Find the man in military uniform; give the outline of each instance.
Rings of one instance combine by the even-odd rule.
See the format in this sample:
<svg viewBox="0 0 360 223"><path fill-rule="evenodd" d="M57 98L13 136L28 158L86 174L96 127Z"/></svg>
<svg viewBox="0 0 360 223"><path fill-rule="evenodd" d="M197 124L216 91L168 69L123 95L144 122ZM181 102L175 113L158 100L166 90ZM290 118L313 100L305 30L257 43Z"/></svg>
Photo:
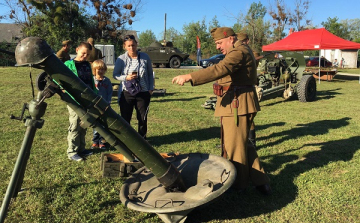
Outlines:
<svg viewBox="0 0 360 223"><path fill-rule="evenodd" d="M250 40L248 36L245 32L241 32L237 33L237 35L238 41L243 42L241 43L248 45L249 47ZM258 59L260 56L259 52L255 51L257 50L252 50L253 53L255 57L256 61L256 66L257 68L259 64L259 60Z"/></svg>
<svg viewBox="0 0 360 223"><path fill-rule="evenodd" d="M226 55L224 59L217 64L208 68L187 74L174 77L172 82L181 85L188 82L195 86L218 80L213 89L216 89L217 99L215 111L215 116L221 117L222 140L222 155L230 160L235 166L237 170L237 176L233 188L241 191L246 189L250 180L256 188L262 193L266 195L271 194L271 189L269 183L269 179L261 166L259 158L254 147L248 144L248 138L250 126L256 114L260 109L254 86L257 80L256 65L254 56L251 50L248 46L237 40L236 35L232 29L227 27L220 27L211 30L211 34L216 44L216 48Z"/></svg>
<svg viewBox="0 0 360 223"><path fill-rule="evenodd" d="M95 49L94 43L95 45L94 40L93 38L89 38L87 41L92 47L92 49L89 56L88 55L87 61L89 61L91 63L96 60L99 59L103 59L102 54L101 50L100 50L96 48Z"/></svg>
<svg viewBox="0 0 360 223"><path fill-rule="evenodd" d="M57 57L63 62L64 62L71 59L69 53L69 51L71 46L71 42L70 40L66 40L62 42L62 47L56 54Z"/></svg>

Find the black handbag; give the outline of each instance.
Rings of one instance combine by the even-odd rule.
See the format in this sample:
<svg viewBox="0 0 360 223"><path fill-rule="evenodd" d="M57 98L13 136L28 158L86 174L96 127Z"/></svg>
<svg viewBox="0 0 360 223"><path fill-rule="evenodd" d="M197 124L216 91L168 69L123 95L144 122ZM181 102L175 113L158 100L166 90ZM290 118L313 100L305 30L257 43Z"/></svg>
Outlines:
<svg viewBox="0 0 360 223"><path fill-rule="evenodd" d="M137 79L132 79L128 81L125 81L124 86L125 84L126 89L132 97L133 96L134 96L140 92L141 92L141 87L140 83L139 78L135 78ZM139 52L138 59L138 66L140 66L140 54ZM139 74L139 68L137 73Z"/></svg>
<svg viewBox="0 0 360 223"><path fill-rule="evenodd" d="M138 78L134 79L132 79L128 81L124 81L126 82L124 83L127 91L128 91L130 95L134 96L140 92L141 92L141 86Z"/></svg>

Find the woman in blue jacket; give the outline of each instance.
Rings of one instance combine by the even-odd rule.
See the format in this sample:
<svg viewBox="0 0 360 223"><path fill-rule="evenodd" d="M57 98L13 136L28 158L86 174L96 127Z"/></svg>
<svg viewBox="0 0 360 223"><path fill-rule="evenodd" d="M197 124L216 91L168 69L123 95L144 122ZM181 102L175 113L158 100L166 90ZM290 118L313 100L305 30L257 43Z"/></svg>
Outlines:
<svg viewBox="0 0 360 223"><path fill-rule="evenodd" d="M147 118L151 96L154 89L154 82L152 64L149 56L145 53L137 51L137 42L135 39L134 35L126 35L123 41L123 48L127 51L118 57L116 61L113 73L113 77L121 82L121 86L118 93L118 104L119 102L121 116L130 124L133 110L135 107L138 123L138 133L146 139L147 129ZM131 82L136 82L141 88L139 91L134 93L128 84Z"/></svg>

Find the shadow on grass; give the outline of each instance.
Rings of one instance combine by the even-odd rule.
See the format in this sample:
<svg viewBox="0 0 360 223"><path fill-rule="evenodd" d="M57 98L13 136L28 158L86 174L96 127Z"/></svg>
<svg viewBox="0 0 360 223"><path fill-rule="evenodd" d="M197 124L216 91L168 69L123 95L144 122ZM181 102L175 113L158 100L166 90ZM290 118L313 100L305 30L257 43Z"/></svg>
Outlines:
<svg viewBox="0 0 360 223"><path fill-rule="evenodd" d="M353 80L359 80L359 76L345 75L335 75L333 80L331 81L337 81L341 82Z"/></svg>
<svg viewBox="0 0 360 223"><path fill-rule="evenodd" d="M338 92L342 88L339 88L335 89L321 91L317 91L316 93L316 97L315 101L331 99L331 98L335 98L336 95L343 94ZM295 96L291 98L286 100L282 98L282 100L274 102L267 104L261 103L263 102L272 99L277 97L272 97L268 96L261 101L260 103L261 107L272 106L278 104L285 103L289 101L297 101L298 99L297 95L295 95ZM277 96L280 98L281 98L281 96Z"/></svg>
<svg viewBox="0 0 360 223"><path fill-rule="evenodd" d="M262 140L267 141L272 138L277 137L275 138L279 137L281 138L277 140L258 147L258 149L269 147L271 147L275 145L280 144L285 141L290 140L309 135L310 136L314 136L326 134L329 132L329 129L336 129L341 127L346 126L350 123L347 121L351 119L347 117L343 118L338 120L322 120L311 123L303 124L298 124L297 127L281 132L273 133L268 136L264 137L260 137L256 139L258 140Z"/></svg>
<svg viewBox="0 0 360 223"><path fill-rule="evenodd" d="M155 94L155 92L152 96L152 100L154 98L164 98L164 97L176 95L176 93L166 93L165 95L161 94Z"/></svg>
<svg viewBox="0 0 360 223"><path fill-rule="evenodd" d="M279 126L283 126L287 123L283 122L278 122L276 123L272 123L264 125L256 125L256 131L264 130L270 127Z"/></svg>
<svg viewBox="0 0 360 223"><path fill-rule="evenodd" d="M167 102L178 101L176 102L185 101L190 101L203 98L207 98L204 96L200 96L196 97L188 98L177 99L179 98L167 99L163 97L155 97L159 99L158 100L154 100L154 98L151 99L151 103L162 102L160 103ZM151 104L150 105L151 107Z"/></svg>
<svg viewBox="0 0 360 223"><path fill-rule="evenodd" d="M335 98L336 95L343 94L336 91L342 90L340 89L342 88L338 88L336 89L321 91L317 91L317 97L315 101L331 99L331 98Z"/></svg>
<svg viewBox="0 0 360 223"><path fill-rule="evenodd" d="M315 168L320 168L325 166L332 162L342 161L346 162L352 159L360 143L360 136L356 136L347 139L335 140L321 143L305 144L300 148L289 150L285 152L264 157L273 161L269 163L264 163L265 170L275 171L281 166L287 166L275 176L270 175L271 183L273 194L269 196L262 196L257 191L252 188L248 188L244 193L226 193L217 200L204 208L199 207L189 214L187 222L197 223L210 221L215 219L221 221L225 220L242 219L273 212L286 206L295 200L299 192L297 187L293 181L300 175ZM312 123L299 127L300 128L307 128L312 134L319 135L328 132L329 129L342 127L348 125L348 117L343 119L332 121L326 120ZM297 155L290 154L291 152L315 145L321 149L309 152L300 159ZM290 130L294 132L286 131L275 134L278 135L287 134L286 138L281 141L289 140L293 137L297 137L296 130ZM288 163L298 159L299 161L295 163ZM315 127L315 131L310 129ZM302 133L306 129L301 129Z"/></svg>
<svg viewBox="0 0 360 223"><path fill-rule="evenodd" d="M202 141L215 138L220 138L220 127L212 127L208 128L191 131L185 131L159 136L149 137L150 143L150 144L154 146L158 146L166 144L172 144L182 142L186 142L195 140L200 141Z"/></svg>

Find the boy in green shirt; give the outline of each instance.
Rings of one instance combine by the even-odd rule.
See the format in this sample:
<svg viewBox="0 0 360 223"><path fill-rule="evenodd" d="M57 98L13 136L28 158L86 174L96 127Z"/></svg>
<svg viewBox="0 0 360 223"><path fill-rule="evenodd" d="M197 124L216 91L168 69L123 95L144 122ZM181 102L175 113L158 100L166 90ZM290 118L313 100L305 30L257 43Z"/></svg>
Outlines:
<svg viewBox="0 0 360 223"><path fill-rule="evenodd" d="M86 142L85 144L86 129L80 126L80 119L74 110L67 106L69 113L69 126L67 139L68 143L67 155L70 160L78 161L82 161L85 156L93 154L90 150L85 149ZM86 60L90 53L92 48L90 44L83 42L82 41L76 49L77 56L72 60L65 61L65 65L78 77L87 85L96 92L92 71L90 63Z"/></svg>

